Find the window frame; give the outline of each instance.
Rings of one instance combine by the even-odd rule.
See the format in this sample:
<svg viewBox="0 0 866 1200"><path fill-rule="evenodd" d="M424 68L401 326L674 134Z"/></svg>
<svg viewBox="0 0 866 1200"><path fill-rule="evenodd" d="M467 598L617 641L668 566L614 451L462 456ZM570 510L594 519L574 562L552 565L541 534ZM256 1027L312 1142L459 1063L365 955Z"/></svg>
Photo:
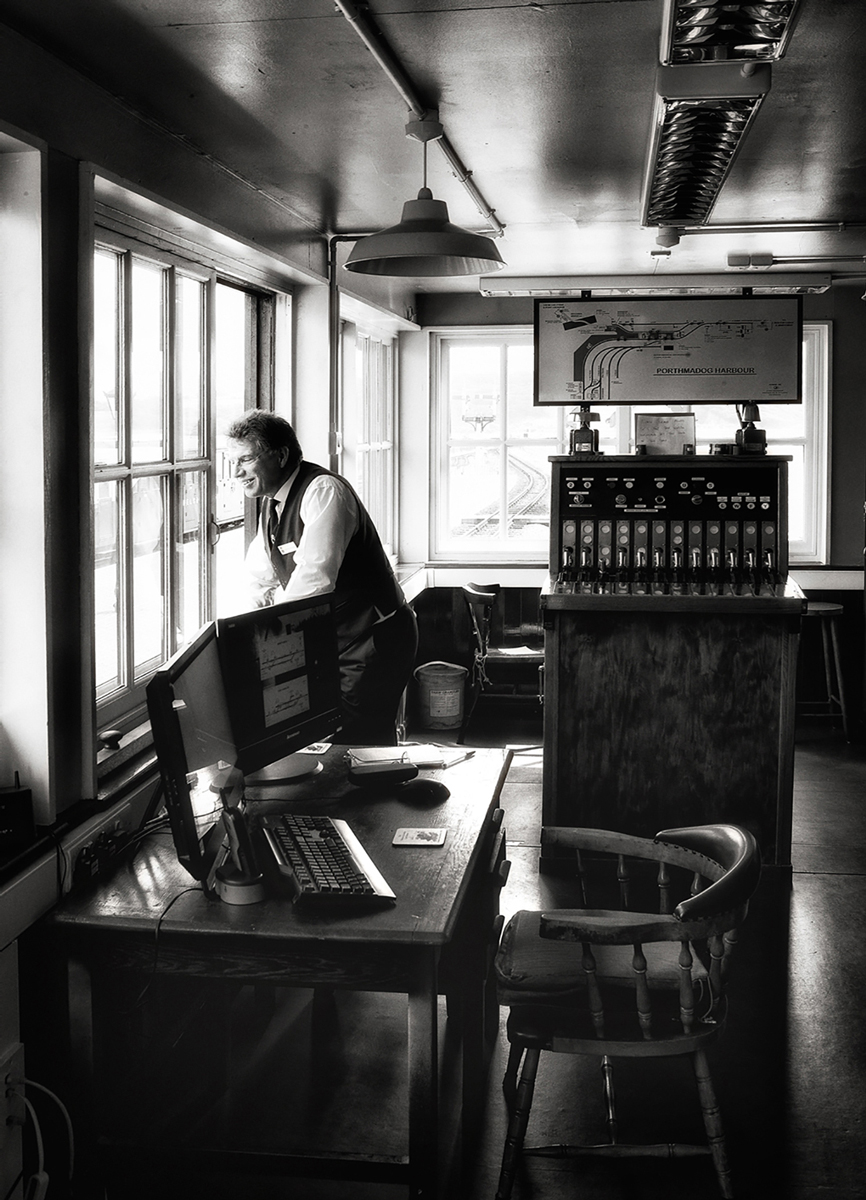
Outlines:
<svg viewBox="0 0 866 1200"><path fill-rule="evenodd" d="M804 404L807 393L813 398L808 410L808 430L806 436L806 472L812 476L812 503L807 505L807 536L801 545L789 544L789 560L792 565L825 565L829 562L831 507L831 413L833 348L832 343L832 322L828 320L803 322L804 343L803 366Z"/></svg>
<svg viewBox="0 0 866 1200"><path fill-rule="evenodd" d="M461 440L450 437L450 407L446 394L448 381L445 360L446 347L451 344L472 342L500 346L500 375L505 370L504 361L509 345L533 345L532 326L509 326L442 329L431 331L432 351L430 356L433 433L431 440L431 500L429 518L430 561L438 564L475 562L535 565L547 563L549 555L549 538L545 538L544 547L525 549L502 545L490 550L456 550L445 542L444 530L447 524L448 484L448 467L451 448ZM519 440L521 445L549 446L551 456L565 453L568 440L567 420L570 410L563 407L554 412L557 428L554 436ZM497 442L506 463L510 441L507 414L503 421L503 435L491 436L489 444ZM507 471L503 469L500 500L506 503ZM501 522L508 507L499 514Z"/></svg>
<svg viewBox="0 0 866 1200"><path fill-rule="evenodd" d="M395 435L397 404L397 366L396 339L357 327L355 340L356 404L357 434L354 444L354 478L355 486L376 527L386 552L393 557L396 543L396 500L397 470L395 446Z"/></svg>
<svg viewBox="0 0 866 1200"><path fill-rule="evenodd" d="M130 631L130 614L133 603L132 494L135 479L158 478L163 499L164 553L162 593L164 598L162 644L171 655L178 647L182 562L177 550L184 533L181 508L183 501L182 479L191 474L202 473L204 510L197 530L203 546L198 584L199 625L214 616L217 607L215 551L221 532L241 524L241 519L218 520L217 486L221 460L218 441L216 390L216 295L219 285L240 289L249 299L244 397L246 407L274 407L277 382L285 368L275 344L277 321L282 302L291 296L223 272L214 265L166 250L96 225L91 253L94 261L100 252L117 256L119 310L117 314L116 379L123 392L117 463L97 464L95 437L90 436L91 518L93 525L91 574L96 570L96 489L99 482L114 482L123 489L119 500L118 627L118 686L100 689L94 678L94 700L98 728L130 729L146 720L146 684L163 659L162 654L135 667L134 631ZM134 462L129 414L131 345L130 290L133 261L155 264L162 272L162 338L165 349L161 403L165 444L162 457L149 461ZM202 284L200 408L203 429L198 454L185 458L180 434L175 329L177 282L182 275ZM242 521L248 542L255 520L254 506L245 501ZM95 587L90 618L95 632L97 617Z"/></svg>
<svg viewBox="0 0 866 1200"><path fill-rule="evenodd" d="M803 323L803 403L808 405L807 435L797 441L807 448L804 465L813 499L806 506L808 529L802 542L789 541L790 565L823 565L829 561L830 500L832 361L832 323L826 319ZM443 364L443 347L447 342L502 339L522 334L532 339L532 327L527 326L431 329L430 379L431 395L431 499L429 537L430 561L438 564L471 562L525 564L547 562L547 554L489 551L461 553L441 548L440 530L447 520L449 450L454 441L449 438L447 384ZM626 454L632 451L634 413L648 406L617 406L619 442L616 453ZM576 422L576 410L564 405L560 407L560 448L552 453L568 454L568 433ZM768 453L782 453L793 441L789 438L773 437L771 428L767 437ZM690 410L700 415L700 406L696 406ZM767 406L768 417L773 406Z"/></svg>

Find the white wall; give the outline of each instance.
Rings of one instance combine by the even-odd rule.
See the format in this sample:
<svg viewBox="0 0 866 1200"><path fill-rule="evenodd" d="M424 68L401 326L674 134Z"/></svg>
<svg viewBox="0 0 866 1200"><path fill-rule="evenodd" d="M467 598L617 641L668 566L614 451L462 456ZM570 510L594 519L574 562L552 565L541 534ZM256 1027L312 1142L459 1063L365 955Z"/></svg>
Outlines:
<svg viewBox="0 0 866 1200"><path fill-rule="evenodd" d="M22 785L32 788L37 822L50 824L47 711L43 393L40 184L41 162L40 151L22 147L21 152L0 153L0 358L0 444L3 448L3 468L0 474L0 557L5 582L0 591L0 786L12 786L16 770Z"/></svg>
<svg viewBox="0 0 866 1200"><path fill-rule="evenodd" d="M307 460L326 467L330 464L329 427L330 382L328 348L329 298L326 286L299 286L294 296L295 330L294 362L295 378L295 408L293 422ZM280 412L288 419L292 419L292 413Z"/></svg>

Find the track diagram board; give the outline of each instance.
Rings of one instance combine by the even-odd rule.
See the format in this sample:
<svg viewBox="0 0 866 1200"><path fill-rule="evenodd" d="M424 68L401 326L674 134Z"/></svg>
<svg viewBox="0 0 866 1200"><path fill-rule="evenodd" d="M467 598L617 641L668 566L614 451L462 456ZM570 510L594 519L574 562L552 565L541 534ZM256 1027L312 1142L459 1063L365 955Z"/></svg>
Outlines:
<svg viewBox="0 0 866 1200"><path fill-rule="evenodd" d="M620 297L603 298L565 298L535 301L535 405L789 403L801 401L802 308L800 296L747 296L660 298Z"/></svg>

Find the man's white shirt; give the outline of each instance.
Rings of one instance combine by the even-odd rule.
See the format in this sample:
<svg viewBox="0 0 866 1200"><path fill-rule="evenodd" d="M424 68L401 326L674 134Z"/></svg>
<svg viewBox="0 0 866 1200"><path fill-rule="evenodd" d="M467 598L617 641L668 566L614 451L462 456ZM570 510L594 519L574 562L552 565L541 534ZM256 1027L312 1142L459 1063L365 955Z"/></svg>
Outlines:
<svg viewBox="0 0 866 1200"><path fill-rule="evenodd" d="M330 474L313 477L301 498L300 515L304 527L299 544L277 542L277 548L284 553L294 552L295 568L285 588L280 585L260 523L246 556L246 567L250 576L252 599L257 607L305 597L333 590L349 542L359 526L359 514L354 496L343 480ZM298 473L297 468L273 497L279 515Z"/></svg>

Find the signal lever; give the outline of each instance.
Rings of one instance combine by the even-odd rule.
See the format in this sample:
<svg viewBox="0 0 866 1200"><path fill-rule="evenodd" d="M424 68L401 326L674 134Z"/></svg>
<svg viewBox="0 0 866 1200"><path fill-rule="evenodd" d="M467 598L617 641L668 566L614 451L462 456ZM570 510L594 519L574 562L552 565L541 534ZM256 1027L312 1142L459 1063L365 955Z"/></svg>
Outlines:
<svg viewBox="0 0 866 1200"><path fill-rule="evenodd" d="M657 595L662 595L667 593L667 577L664 568L664 551L659 547L653 548L653 566L651 588L652 594Z"/></svg>

